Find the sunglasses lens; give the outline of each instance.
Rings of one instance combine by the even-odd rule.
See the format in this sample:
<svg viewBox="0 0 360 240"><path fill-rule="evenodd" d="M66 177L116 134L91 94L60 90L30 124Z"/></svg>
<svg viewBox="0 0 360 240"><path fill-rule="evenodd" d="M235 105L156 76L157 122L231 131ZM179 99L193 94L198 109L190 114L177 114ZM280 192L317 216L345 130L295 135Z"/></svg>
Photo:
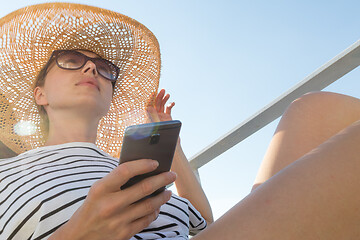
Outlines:
<svg viewBox="0 0 360 240"><path fill-rule="evenodd" d="M85 59L82 55L76 52L72 52L68 51L70 52L64 52L64 53L59 55L57 59L57 63L63 68L68 69L77 69L81 67L84 63Z"/></svg>
<svg viewBox="0 0 360 240"><path fill-rule="evenodd" d="M91 58L79 52L78 52L71 50L64 50L58 54L56 58L57 63L61 68L66 69L74 70L82 68L88 60L92 59L91 60L96 66L96 68L99 74L103 77L111 81L115 82L117 79L119 70L118 69L113 63L107 60L100 58Z"/></svg>
<svg viewBox="0 0 360 240"><path fill-rule="evenodd" d="M116 81L117 77L117 72L116 68L112 63L107 61L103 59L96 59L96 61L95 62L98 73L105 78L111 81Z"/></svg>

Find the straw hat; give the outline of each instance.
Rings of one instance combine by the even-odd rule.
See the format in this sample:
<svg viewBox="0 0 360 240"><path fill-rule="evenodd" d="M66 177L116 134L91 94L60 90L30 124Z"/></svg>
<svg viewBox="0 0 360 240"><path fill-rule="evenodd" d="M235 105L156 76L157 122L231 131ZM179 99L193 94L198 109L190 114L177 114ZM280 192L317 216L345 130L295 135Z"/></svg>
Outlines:
<svg viewBox="0 0 360 240"><path fill-rule="evenodd" d="M43 145L44 141L40 126L40 116L34 101L32 91L35 78L40 70L48 60L53 50L60 49L84 49L92 51L112 62L120 68L120 72L112 102L108 114L100 120L97 135L97 146L111 155L118 158L121 146L123 133L126 126L144 122L146 118L145 108L148 103L153 100L153 96L157 92L160 72L160 55L158 42L153 33L140 23L124 15L104 9L85 5L68 3L47 3L26 7L15 11L0 19L0 141L17 154Z"/></svg>

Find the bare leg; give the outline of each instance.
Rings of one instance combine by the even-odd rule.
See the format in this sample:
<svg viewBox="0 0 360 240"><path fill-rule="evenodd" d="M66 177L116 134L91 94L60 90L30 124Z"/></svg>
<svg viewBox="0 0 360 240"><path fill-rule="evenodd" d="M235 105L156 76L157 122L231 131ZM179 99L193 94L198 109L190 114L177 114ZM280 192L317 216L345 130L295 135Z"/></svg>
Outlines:
<svg viewBox="0 0 360 240"><path fill-rule="evenodd" d="M360 100L346 95L326 92L319 92L307 94L293 102L284 114L271 141L262 163L255 181L253 189L270 178L282 169L321 144L334 135L354 122L360 119Z"/></svg>
<svg viewBox="0 0 360 240"><path fill-rule="evenodd" d="M196 240L224 240L245 239L249 240L278 239L306 240L319 239L351 239L360 239L360 229L358 225L360 221L360 194L358 190L360 186L360 121L356 121L338 133L332 137L324 135L325 142L316 144L315 149L304 149L307 153L295 161L285 163L286 167L273 172L274 176L257 188L222 217L198 235L192 239ZM319 96L316 94L306 96L307 99ZM280 124L277 132L283 131ZM333 116L343 113L333 112ZM342 114L342 118L348 118ZM291 110L291 106L287 113Z"/></svg>

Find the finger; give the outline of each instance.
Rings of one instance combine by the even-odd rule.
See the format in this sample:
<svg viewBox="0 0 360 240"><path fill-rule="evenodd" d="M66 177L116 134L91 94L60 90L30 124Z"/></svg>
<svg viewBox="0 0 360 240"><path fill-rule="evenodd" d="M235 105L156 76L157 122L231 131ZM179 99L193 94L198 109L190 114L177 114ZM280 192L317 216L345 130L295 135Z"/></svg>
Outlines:
<svg viewBox="0 0 360 240"><path fill-rule="evenodd" d="M152 93L151 94L149 100L147 104L147 106L153 106L155 101L156 101L156 98L157 94L158 93L154 92Z"/></svg>
<svg viewBox="0 0 360 240"><path fill-rule="evenodd" d="M160 109L161 105L161 101L163 98L165 94L165 89L161 89L156 98L155 105L155 106L157 110Z"/></svg>
<svg viewBox="0 0 360 240"><path fill-rule="evenodd" d="M91 188L98 194L101 194L120 191L120 187L126 183L129 179L137 175L138 175L150 172L156 169L158 165L158 161L147 159L142 159L140 160L130 161L119 165L103 178L95 183Z"/></svg>
<svg viewBox="0 0 360 240"><path fill-rule="evenodd" d="M175 181L177 175L173 172L165 172L163 173L149 177L137 183L132 186L125 189L120 192L116 193L119 197L119 199L122 194L128 197L127 198L128 203L133 203L149 195L154 192L160 188L170 184Z"/></svg>
<svg viewBox="0 0 360 240"><path fill-rule="evenodd" d="M126 212L121 214L117 219L117 224L115 221L113 225L116 226L115 231L113 231L112 236L116 238L117 239L129 239L133 236L138 233L142 230L150 225L156 219L160 212L160 209L158 209L153 212L149 214L145 215L144 214L138 215L142 217L134 218L137 215L129 215L127 210ZM125 226L126 227L121 227L121 226Z"/></svg>
<svg viewBox="0 0 360 240"><path fill-rule="evenodd" d="M164 112L164 108L166 103L170 97L170 94L166 94L164 98L161 100L160 109L158 109L158 113L159 112L163 113Z"/></svg>
<svg viewBox="0 0 360 240"><path fill-rule="evenodd" d="M174 106L175 106L175 102L170 103L167 107L166 106L165 113L171 115L171 111Z"/></svg>
<svg viewBox="0 0 360 240"><path fill-rule="evenodd" d="M171 198L171 193L170 191L166 191L150 199L146 199L155 202L155 206L159 206L156 210L151 212L148 214L144 215L143 211L147 211L148 207L147 206L144 210L144 204L145 203L141 202L135 204L129 209L128 216L143 216L138 218L133 218L133 220L128 227L131 232L136 233L140 232L142 230L147 227L152 222L156 219L159 214L160 210L160 206L164 204Z"/></svg>
<svg viewBox="0 0 360 240"><path fill-rule="evenodd" d="M134 221L150 214L154 214L155 213L154 219L152 220L155 220L158 214L158 211L162 205L169 201L171 197L172 193L171 191L167 190L165 190L165 191L153 197L148 198L145 200L133 204L123 213L127 216L131 216L131 221Z"/></svg>

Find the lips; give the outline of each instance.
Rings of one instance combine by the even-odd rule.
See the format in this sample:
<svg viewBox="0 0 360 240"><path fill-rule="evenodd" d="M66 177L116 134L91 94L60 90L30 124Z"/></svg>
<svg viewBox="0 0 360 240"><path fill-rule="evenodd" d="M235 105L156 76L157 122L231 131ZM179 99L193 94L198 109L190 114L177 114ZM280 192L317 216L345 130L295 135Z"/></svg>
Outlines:
<svg viewBox="0 0 360 240"><path fill-rule="evenodd" d="M77 85L84 85L93 86L97 88L99 90L100 90L99 87L99 85L96 79L92 78L85 78L83 79L76 84Z"/></svg>

